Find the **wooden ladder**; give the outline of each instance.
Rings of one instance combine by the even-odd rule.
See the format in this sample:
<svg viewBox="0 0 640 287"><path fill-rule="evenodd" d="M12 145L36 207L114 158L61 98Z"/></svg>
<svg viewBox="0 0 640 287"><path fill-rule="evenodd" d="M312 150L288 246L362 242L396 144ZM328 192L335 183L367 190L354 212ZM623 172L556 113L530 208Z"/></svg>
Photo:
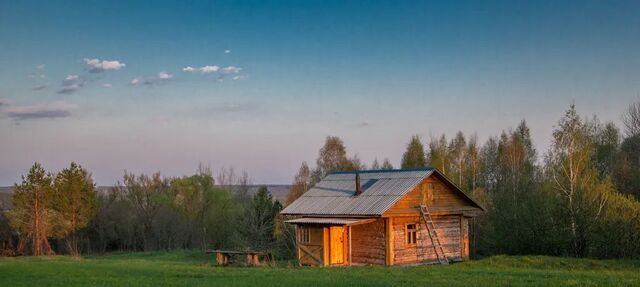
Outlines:
<svg viewBox="0 0 640 287"><path fill-rule="evenodd" d="M423 218L425 222L426 228L432 243L433 248L439 263L442 264L449 264L449 261L443 248L437 233L436 228L431 215L427 206L425 205L420 205L420 210Z"/></svg>

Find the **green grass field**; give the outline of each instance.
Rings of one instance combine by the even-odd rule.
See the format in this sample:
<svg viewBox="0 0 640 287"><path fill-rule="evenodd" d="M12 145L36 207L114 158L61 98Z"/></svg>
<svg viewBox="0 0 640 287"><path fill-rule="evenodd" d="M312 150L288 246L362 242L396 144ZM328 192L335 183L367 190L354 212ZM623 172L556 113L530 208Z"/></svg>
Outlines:
<svg viewBox="0 0 640 287"><path fill-rule="evenodd" d="M243 268L239 267L215 267L198 252L175 251L75 258L65 256L0 258L0 286L277 286L501 286L640 286L640 261L575 259L538 256L515 257L507 256L498 256L476 261L452 264L447 266L389 267L320 268L280 267Z"/></svg>

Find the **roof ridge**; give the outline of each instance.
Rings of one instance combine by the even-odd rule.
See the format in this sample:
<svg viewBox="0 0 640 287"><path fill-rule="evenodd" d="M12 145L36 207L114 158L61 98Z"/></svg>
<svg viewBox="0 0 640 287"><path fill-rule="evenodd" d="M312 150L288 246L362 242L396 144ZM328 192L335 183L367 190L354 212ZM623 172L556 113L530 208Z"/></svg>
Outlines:
<svg viewBox="0 0 640 287"><path fill-rule="evenodd" d="M426 167L424 168L400 169L389 169L387 170L383 169L369 170L349 171L335 171L329 174L346 174L367 173L378 173L399 172L403 172L424 171L431 171L435 169L431 167Z"/></svg>

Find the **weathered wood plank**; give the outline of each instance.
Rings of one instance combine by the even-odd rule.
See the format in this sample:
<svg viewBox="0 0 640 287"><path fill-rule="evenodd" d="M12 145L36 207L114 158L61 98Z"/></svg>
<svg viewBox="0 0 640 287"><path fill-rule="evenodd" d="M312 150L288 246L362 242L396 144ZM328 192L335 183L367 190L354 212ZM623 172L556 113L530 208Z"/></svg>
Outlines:
<svg viewBox="0 0 640 287"><path fill-rule="evenodd" d="M386 250L386 265L390 266L395 264L394 263L394 247L393 218L385 218L385 228Z"/></svg>

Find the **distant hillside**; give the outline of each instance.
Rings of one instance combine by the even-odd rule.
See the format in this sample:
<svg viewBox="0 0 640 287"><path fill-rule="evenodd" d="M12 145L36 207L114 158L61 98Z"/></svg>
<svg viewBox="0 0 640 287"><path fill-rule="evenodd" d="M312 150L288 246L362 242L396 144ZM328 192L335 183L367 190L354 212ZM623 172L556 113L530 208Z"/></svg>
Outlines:
<svg viewBox="0 0 640 287"><path fill-rule="evenodd" d="M11 195L13 191L14 187L12 186L7 186L5 187L0 187L0 210L6 210L11 208ZM278 201L283 202L287 195L289 191L290 185L265 185L268 189L271 192L275 199L280 200ZM102 193L106 192L112 188L112 186L98 186L97 188L98 192ZM250 193L253 194L257 191L259 187L264 186L262 185L250 185L249 188Z"/></svg>

